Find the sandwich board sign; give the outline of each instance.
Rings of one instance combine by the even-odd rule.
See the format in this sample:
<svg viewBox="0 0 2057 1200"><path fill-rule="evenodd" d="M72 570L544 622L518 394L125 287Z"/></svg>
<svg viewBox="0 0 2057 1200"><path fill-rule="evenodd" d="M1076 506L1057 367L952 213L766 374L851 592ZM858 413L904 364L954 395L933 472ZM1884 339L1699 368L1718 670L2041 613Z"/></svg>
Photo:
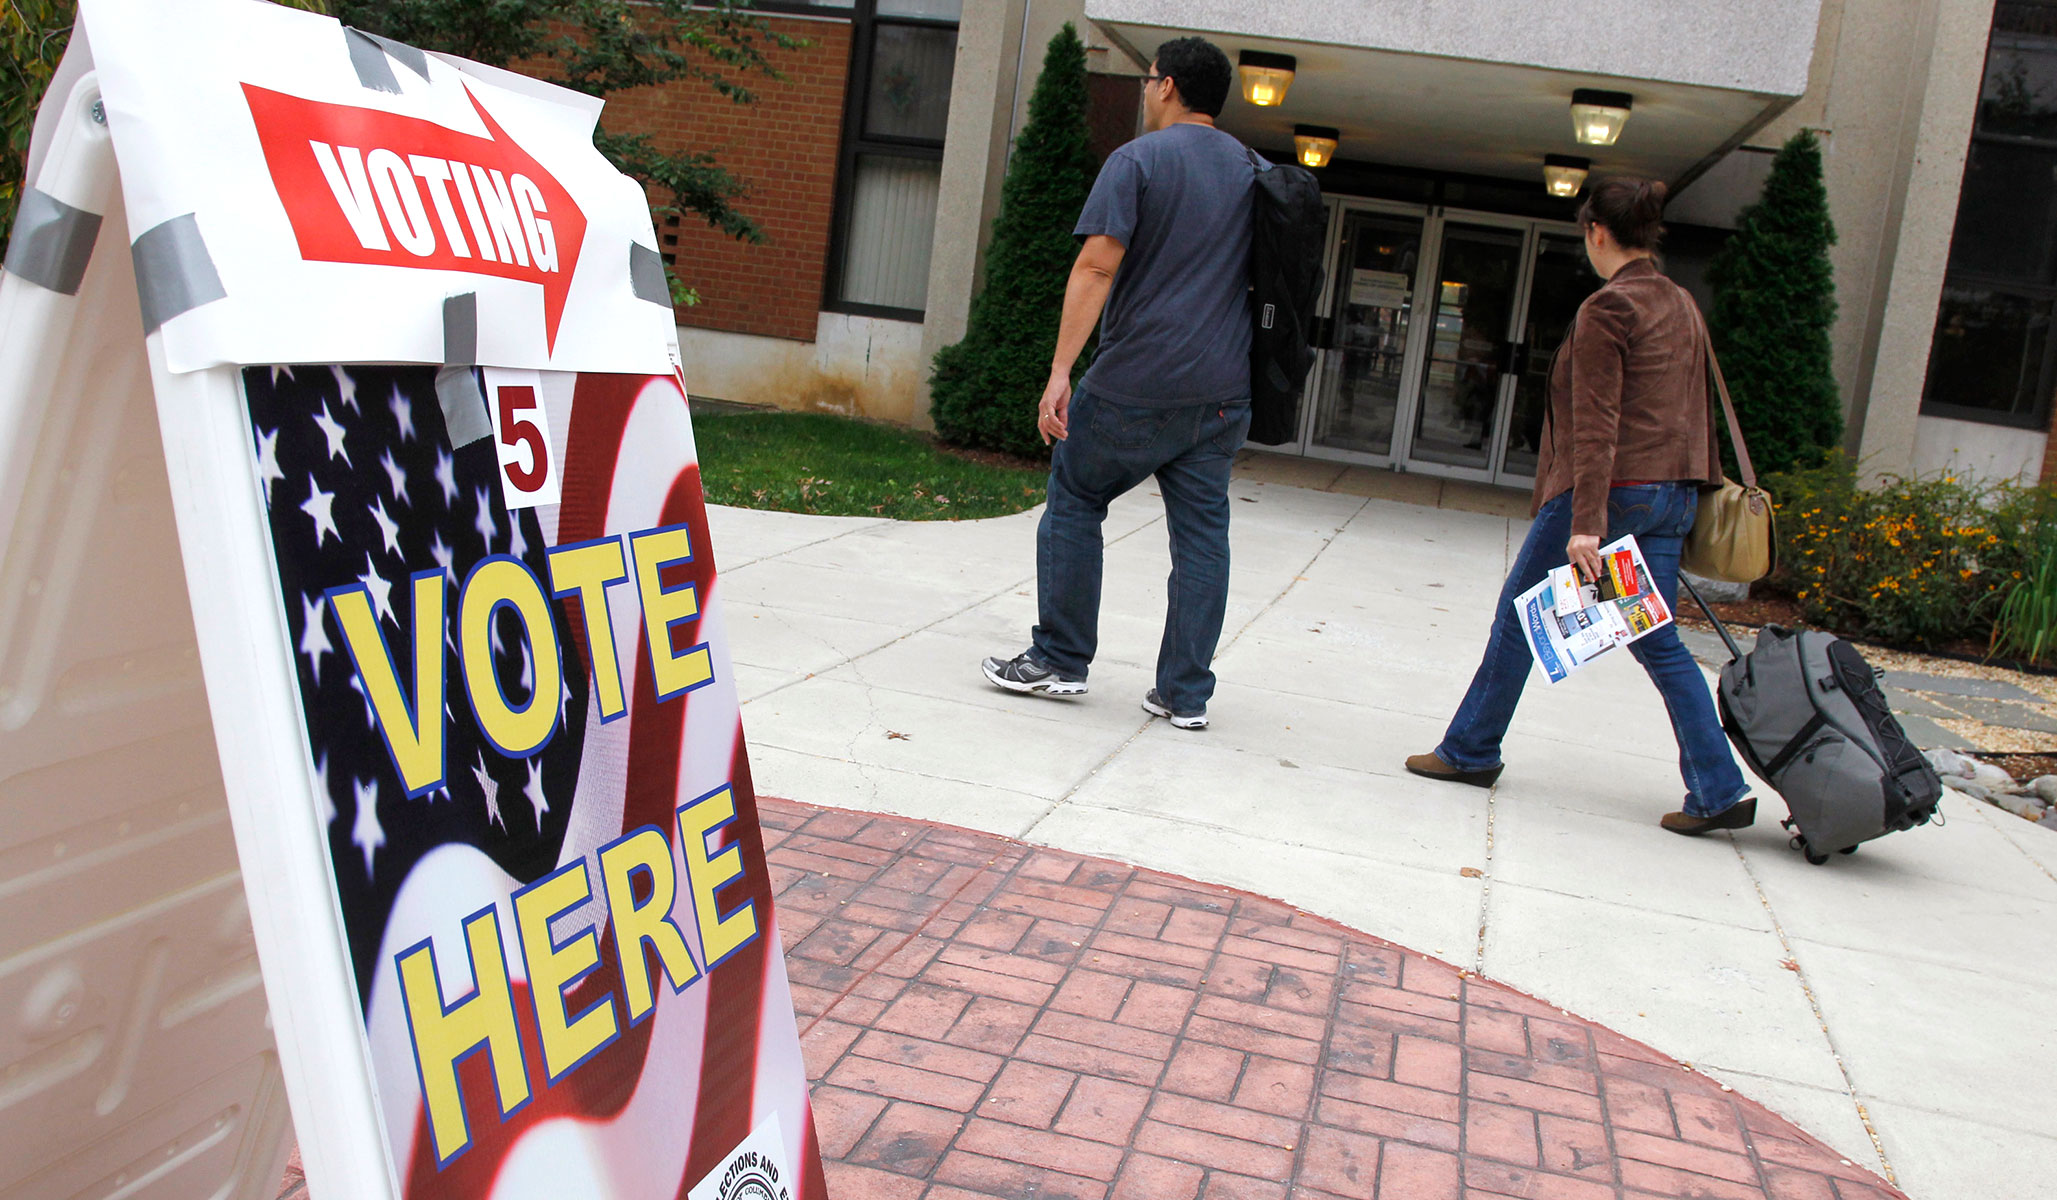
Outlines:
<svg viewBox="0 0 2057 1200"><path fill-rule="evenodd" d="M316 1200L555 1197L822 1200L824 1186L744 745L671 310L644 194L592 148L598 102L501 71L416 50L256 0L83 0L69 52L39 114L23 202L0 276L0 1195L270 1199L295 1133Z"/></svg>

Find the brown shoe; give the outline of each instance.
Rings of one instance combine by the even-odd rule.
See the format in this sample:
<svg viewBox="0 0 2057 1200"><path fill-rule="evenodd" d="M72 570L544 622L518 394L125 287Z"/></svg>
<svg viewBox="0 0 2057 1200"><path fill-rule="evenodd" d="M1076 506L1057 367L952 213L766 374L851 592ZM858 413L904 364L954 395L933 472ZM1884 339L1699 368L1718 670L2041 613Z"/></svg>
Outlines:
<svg viewBox="0 0 2057 1200"><path fill-rule="evenodd" d="M1740 829L1753 825L1756 811L1755 798L1751 797L1740 801L1719 813L1706 817L1695 816L1682 811L1669 813L1663 816L1660 823L1664 829L1687 836L1695 836L1717 830Z"/></svg>
<svg viewBox="0 0 2057 1200"><path fill-rule="evenodd" d="M1480 787L1490 787L1496 782L1504 768L1504 764L1477 770L1465 770L1452 766L1432 752L1408 757L1405 761L1405 766L1408 771L1417 775L1441 781L1467 784Z"/></svg>

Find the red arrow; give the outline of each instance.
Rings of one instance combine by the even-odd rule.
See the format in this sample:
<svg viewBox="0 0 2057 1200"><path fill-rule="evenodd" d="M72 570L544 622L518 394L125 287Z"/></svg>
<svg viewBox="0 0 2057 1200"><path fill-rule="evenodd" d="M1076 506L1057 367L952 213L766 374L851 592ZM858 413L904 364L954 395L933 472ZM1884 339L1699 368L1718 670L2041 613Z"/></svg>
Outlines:
<svg viewBox="0 0 2057 1200"><path fill-rule="evenodd" d="M534 283L543 289L546 344L552 351L587 224L584 215L557 180L513 140L466 89L489 136L477 138L429 121L376 110L313 101L243 84L274 186L290 220L302 259L492 275Z"/></svg>

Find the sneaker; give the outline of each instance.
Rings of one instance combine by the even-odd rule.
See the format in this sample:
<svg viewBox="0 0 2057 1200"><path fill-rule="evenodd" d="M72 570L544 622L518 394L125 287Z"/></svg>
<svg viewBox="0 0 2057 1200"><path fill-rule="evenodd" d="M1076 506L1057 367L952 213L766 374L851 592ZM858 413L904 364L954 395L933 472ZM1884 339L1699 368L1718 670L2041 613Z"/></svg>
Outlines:
<svg viewBox="0 0 2057 1200"><path fill-rule="evenodd" d="M985 677L996 686L1015 692L1053 696L1084 695L1088 689L1085 679L1063 675L1037 661L1026 651L1010 659L986 657L981 665Z"/></svg>
<svg viewBox="0 0 2057 1200"><path fill-rule="evenodd" d="M1204 709L1193 712L1175 712L1163 703L1155 689L1151 689L1142 700L1142 709L1154 716L1167 718L1175 729L1195 730L1207 728L1209 721Z"/></svg>

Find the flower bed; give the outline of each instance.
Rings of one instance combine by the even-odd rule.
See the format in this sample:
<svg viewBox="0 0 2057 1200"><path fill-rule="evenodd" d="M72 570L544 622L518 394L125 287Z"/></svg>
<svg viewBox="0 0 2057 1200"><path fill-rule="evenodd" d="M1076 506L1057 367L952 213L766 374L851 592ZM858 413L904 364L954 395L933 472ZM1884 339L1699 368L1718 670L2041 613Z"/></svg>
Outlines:
<svg viewBox="0 0 2057 1200"><path fill-rule="evenodd" d="M1780 563L1769 585L1797 601L1807 622L1849 635L1902 645L1937 646L1966 640L1987 644L2006 593L2028 573L2057 535L2057 496L2048 489L1986 484L1952 475L1887 480L1874 487L1861 487L1848 460L1837 460L1819 469L1784 474L1765 481L1777 508Z"/></svg>

